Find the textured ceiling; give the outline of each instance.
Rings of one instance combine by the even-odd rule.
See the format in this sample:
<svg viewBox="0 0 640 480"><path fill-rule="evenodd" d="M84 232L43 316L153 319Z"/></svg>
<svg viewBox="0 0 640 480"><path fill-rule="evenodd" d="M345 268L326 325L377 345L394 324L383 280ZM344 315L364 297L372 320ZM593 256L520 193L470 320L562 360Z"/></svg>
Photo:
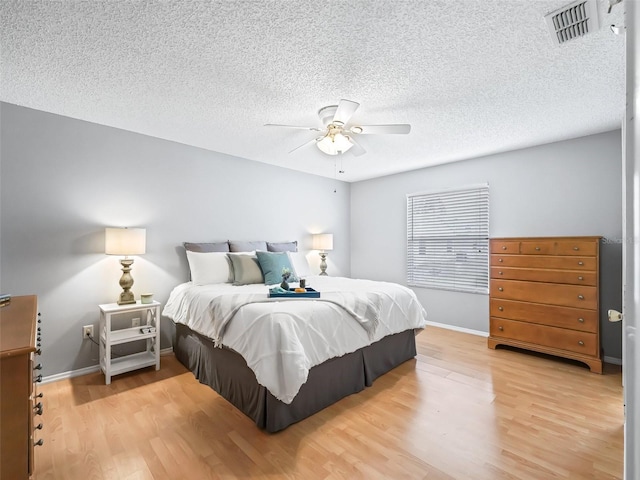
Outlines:
<svg viewBox="0 0 640 480"><path fill-rule="evenodd" d="M241 157L347 181L353 181L620 128L624 107L624 35L615 36L608 25L623 24L624 2L607 14L607 1L598 0L599 31L561 46L553 45L542 15L568 4L566 0L450 0L446 1L360 0L322 1L315 0L119 1L0 1L1 80L0 97L2 101L167 139ZM316 111L343 98L362 104L352 119L361 124L411 123L410 135L360 136L358 141L368 152L362 156L329 157L310 145L288 155L290 150L314 138L314 132L264 127L265 122L320 126Z"/></svg>

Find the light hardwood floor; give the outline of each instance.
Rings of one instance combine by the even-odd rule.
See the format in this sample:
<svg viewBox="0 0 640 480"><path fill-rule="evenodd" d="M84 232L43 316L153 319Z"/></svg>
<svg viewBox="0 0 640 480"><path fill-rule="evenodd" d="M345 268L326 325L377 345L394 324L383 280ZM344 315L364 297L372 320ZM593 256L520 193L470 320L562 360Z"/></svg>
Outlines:
<svg viewBox="0 0 640 480"><path fill-rule="evenodd" d="M418 336L418 356L376 380L374 385L277 434L266 434L208 387L199 384L173 356L163 356L161 371L145 370L114 377L111 386L104 385L104 376L98 373L44 385L44 428L40 433L45 445L36 448L36 480L134 479L283 478L318 479L332 478L397 479L613 479L622 478L623 415L620 367L606 366L604 375L590 373L587 368L569 361L505 349L489 350L485 338L429 327Z"/></svg>

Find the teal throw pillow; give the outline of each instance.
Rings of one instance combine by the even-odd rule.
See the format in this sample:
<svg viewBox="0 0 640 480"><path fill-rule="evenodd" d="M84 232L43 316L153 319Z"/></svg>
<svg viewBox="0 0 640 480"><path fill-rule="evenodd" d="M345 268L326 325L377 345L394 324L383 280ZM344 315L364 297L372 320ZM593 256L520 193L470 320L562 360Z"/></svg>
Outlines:
<svg viewBox="0 0 640 480"><path fill-rule="evenodd" d="M289 258L286 252L269 252L257 251L256 254L260 267L264 276L264 283L268 285L279 284L282 282L282 272L284 268L288 269L291 273L291 275L286 282L297 282L298 280L293 269Z"/></svg>

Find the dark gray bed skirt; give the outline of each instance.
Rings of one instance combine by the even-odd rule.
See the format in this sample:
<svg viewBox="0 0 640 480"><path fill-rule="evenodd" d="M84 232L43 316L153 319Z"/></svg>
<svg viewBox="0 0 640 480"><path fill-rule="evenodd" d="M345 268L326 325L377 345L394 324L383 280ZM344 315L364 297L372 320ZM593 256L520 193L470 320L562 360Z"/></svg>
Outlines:
<svg viewBox="0 0 640 480"><path fill-rule="evenodd" d="M291 404L286 404L278 400L264 387L257 383L255 375L241 355L227 348L215 348L212 341L181 324L176 324L176 338L173 348L177 359L191 371L200 382L212 388L255 422L257 426L271 432L276 432L317 412L346 396L358 392L371 385L375 379L416 355L415 336L413 329L386 337L355 352L331 359L310 369L307 382L303 385Z"/></svg>

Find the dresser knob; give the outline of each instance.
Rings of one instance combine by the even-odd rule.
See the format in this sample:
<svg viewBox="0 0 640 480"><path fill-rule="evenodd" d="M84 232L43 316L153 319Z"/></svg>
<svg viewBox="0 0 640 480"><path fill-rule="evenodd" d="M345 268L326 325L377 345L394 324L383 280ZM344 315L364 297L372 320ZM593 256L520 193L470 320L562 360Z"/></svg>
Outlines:
<svg viewBox="0 0 640 480"><path fill-rule="evenodd" d="M577 342L579 343L578 344L582 346L584 346L584 342L581 340Z"/></svg>
<svg viewBox="0 0 640 480"><path fill-rule="evenodd" d="M44 440L43 439L39 439L38 441L34 443L34 446L42 446L44 442Z"/></svg>
<svg viewBox="0 0 640 480"><path fill-rule="evenodd" d="M503 272L501 271L497 272L500 274L498 275L503 275Z"/></svg>
<svg viewBox="0 0 640 480"><path fill-rule="evenodd" d="M579 260L578 265L583 266L584 264L581 260L580 262Z"/></svg>
<svg viewBox="0 0 640 480"><path fill-rule="evenodd" d="M36 426L35 427L36 430L42 430L43 428L43 424L41 423Z"/></svg>
<svg viewBox="0 0 640 480"><path fill-rule="evenodd" d="M503 311L503 307L501 306L499 306L498 309L499 311Z"/></svg>
<svg viewBox="0 0 640 480"><path fill-rule="evenodd" d="M577 298L581 300L584 300L584 296L582 295L578 295Z"/></svg>
<svg viewBox="0 0 640 480"><path fill-rule="evenodd" d="M584 319L582 318L578 318L578 322L583 323L584 323Z"/></svg>
<svg viewBox="0 0 640 480"><path fill-rule="evenodd" d="M579 251L579 247L575 246L573 248L574 251Z"/></svg>
<svg viewBox="0 0 640 480"><path fill-rule="evenodd" d="M499 287L498 290L502 292L503 291L503 287Z"/></svg>
<svg viewBox="0 0 640 480"><path fill-rule="evenodd" d="M502 263L504 261L502 260L504 259L500 258L499 257L498 262Z"/></svg>
<svg viewBox="0 0 640 480"><path fill-rule="evenodd" d="M508 248L506 246L502 246L502 250L506 250Z"/></svg>
<svg viewBox="0 0 640 480"><path fill-rule="evenodd" d="M503 326L499 326L498 328L501 332L502 331L504 330Z"/></svg>
<svg viewBox="0 0 640 480"><path fill-rule="evenodd" d="M582 281L583 280L585 279L581 276L578 276L578 280Z"/></svg>
<svg viewBox="0 0 640 480"><path fill-rule="evenodd" d="M536 251L540 251L540 247L536 246L535 249Z"/></svg>

